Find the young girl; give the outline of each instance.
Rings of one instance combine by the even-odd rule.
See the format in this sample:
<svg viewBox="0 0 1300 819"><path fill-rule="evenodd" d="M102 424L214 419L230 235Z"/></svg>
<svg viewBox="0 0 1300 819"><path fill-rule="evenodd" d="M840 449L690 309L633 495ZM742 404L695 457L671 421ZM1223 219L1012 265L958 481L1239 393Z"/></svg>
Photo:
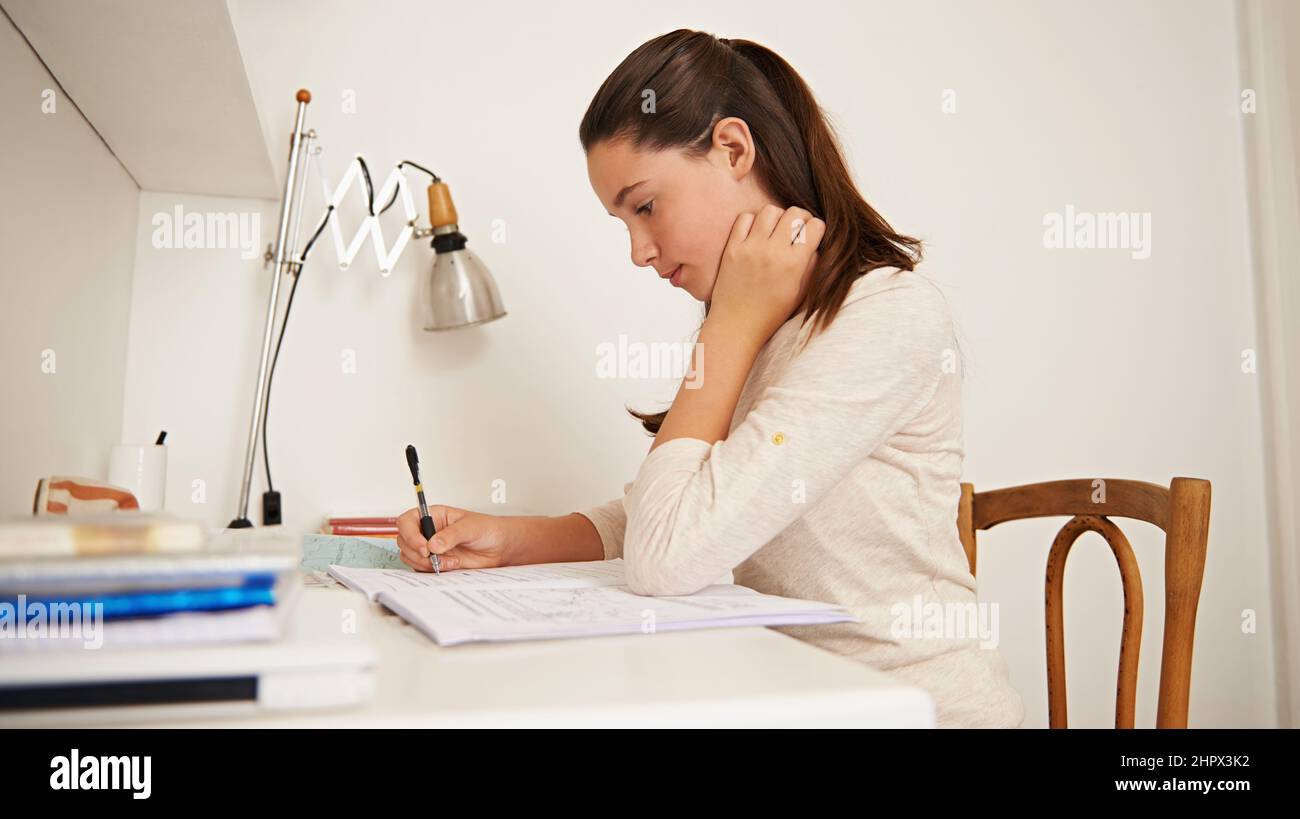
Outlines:
<svg viewBox="0 0 1300 819"><path fill-rule="evenodd" d="M689 376L667 412L635 415L655 438L624 498L562 517L499 517L443 506L429 507L439 533L426 543L413 508L399 519L402 559L418 571L431 571L431 552L445 569L624 558L628 587L646 595L687 595L727 576L760 592L841 604L860 622L780 628L784 632L927 688L936 701L939 726L1015 727L1023 720L1023 705L989 636L952 625L976 623L976 586L955 527L962 462L961 391L956 342L945 300L935 286L913 271L921 256L920 241L897 233L858 194L824 114L801 78L781 57L759 44L677 29L635 49L602 84L584 116L579 132L593 189L608 212L628 225L632 259L705 304L705 315Z"/></svg>

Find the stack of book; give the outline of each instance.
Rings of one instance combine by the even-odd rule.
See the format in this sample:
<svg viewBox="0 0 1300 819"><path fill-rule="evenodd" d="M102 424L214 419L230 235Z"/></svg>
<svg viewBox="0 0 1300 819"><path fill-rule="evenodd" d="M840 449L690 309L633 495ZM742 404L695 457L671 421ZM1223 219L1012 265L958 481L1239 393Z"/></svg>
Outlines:
<svg viewBox="0 0 1300 819"><path fill-rule="evenodd" d="M209 536L198 522L152 513L121 511L103 514L25 518L0 523L0 656L73 648L127 648L274 640L281 637L302 582L296 572L299 553L298 539L267 530L216 530Z"/></svg>
<svg viewBox="0 0 1300 819"><path fill-rule="evenodd" d="M398 533L396 516L387 517L381 516L372 516L368 517L329 517L318 532L322 534L338 535L356 537L396 538Z"/></svg>

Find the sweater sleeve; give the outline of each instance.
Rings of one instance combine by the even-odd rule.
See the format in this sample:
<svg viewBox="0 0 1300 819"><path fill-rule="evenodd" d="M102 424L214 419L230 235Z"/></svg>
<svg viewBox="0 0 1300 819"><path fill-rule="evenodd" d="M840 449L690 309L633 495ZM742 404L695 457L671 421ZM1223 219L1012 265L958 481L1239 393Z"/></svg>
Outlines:
<svg viewBox="0 0 1300 819"><path fill-rule="evenodd" d="M609 560L622 557L626 518L624 507L624 496L598 506L589 508L578 512L593 523L602 541L604 552L604 559ZM632 484L627 482L624 487L625 494Z"/></svg>
<svg viewBox="0 0 1300 819"><path fill-rule="evenodd" d="M673 439L653 450L643 462L624 499L625 525L623 545L627 584L636 594L681 595L694 593L739 564L785 529L927 405L938 389L953 342L951 324L942 294L933 287L914 283L849 296L828 328L807 342L726 439L711 443L695 438Z"/></svg>

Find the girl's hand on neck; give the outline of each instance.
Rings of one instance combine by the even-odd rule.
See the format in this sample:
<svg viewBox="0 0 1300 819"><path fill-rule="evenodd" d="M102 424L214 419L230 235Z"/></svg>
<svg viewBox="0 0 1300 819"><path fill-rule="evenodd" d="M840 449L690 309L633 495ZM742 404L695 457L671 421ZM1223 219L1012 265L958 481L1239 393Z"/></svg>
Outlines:
<svg viewBox="0 0 1300 819"><path fill-rule="evenodd" d="M757 213L743 212L737 217L723 253L704 325L726 328L728 332L741 334L761 346L787 321L803 301L817 258L817 249L825 232L826 224L803 208L768 205Z"/></svg>

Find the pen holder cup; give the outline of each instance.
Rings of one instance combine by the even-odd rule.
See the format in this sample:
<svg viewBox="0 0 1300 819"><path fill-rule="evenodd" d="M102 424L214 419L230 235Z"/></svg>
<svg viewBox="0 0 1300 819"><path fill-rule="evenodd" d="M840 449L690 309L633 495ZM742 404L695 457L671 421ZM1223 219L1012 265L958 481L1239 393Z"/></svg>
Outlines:
<svg viewBox="0 0 1300 819"><path fill-rule="evenodd" d="M112 449L109 468L109 482L133 492L142 512L159 511L163 509L165 497L167 454L165 445L132 446L120 445Z"/></svg>

